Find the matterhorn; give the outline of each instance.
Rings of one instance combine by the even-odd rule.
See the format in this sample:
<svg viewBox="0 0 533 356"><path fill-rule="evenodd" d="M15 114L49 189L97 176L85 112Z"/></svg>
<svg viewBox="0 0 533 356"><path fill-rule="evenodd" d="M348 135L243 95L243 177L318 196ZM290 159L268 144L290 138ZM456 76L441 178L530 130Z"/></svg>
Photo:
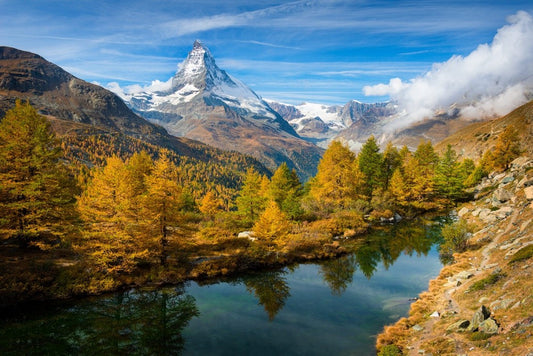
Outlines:
<svg viewBox="0 0 533 356"><path fill-rule="evenodd" d="M192 49L185 60L180 64L168 90L138 93L126 98L127 104L136 112L149 120L166 128L172 135L185 137L203 142L227 150L238 151L255 157L272 169L285 162L305 179L313 175L321 155L321 149L301 138L291 126L258 95L247 86L218 67L208 48L199 41L195 41Z"/></svg>

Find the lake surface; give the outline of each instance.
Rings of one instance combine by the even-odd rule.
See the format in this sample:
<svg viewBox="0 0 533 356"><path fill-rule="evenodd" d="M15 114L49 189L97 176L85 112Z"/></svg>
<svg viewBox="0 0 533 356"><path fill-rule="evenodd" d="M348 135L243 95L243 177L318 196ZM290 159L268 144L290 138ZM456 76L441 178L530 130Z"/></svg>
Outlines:
<svg viewBox="0 0 533 356"><path fill-rule="evenodd" d="M175 287L156 290L134 290L68 303L44 303L11 310L0 318L0 349L2 354L100 355L142 354L160 355L374 355L375 336L387 325L407 314L411 299L427 288L429 280L437 275L442 266L436 248L440 235L439 224L420 220L374 231L354 244L353 253L338 259L309 264L301 264L277 270L265 271L202 284L191 282Z"/></svg>

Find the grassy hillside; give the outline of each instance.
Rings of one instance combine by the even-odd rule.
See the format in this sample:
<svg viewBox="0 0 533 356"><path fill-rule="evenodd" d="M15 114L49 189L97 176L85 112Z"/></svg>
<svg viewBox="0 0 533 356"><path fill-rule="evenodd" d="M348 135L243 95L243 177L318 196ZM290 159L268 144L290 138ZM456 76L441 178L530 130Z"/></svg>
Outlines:
<svg viewBox="0 0 533 356"><path fill-rule="evenodd" d="M493 147L496 142L498 136L507 126L512 125L516 128L519 133L522 147L522 149L530 155L533 155L533 100L514 110L510 113L500 118L486 122L475 123L468 126L439 142L435 147L437 151L444 151L449 144L465 157L471 158L475 160L479 159L485 151Z"/></svg>

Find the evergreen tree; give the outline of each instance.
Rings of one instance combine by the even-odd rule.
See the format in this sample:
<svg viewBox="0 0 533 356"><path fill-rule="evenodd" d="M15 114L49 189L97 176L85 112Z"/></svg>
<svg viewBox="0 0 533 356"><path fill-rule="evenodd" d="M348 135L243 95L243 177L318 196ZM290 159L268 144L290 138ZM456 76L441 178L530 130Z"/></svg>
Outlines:
<svg viewBox="0 0 533 356"><path fill-rule="evenodd" d="M302 195L302 189L303 189L295 170L290 170L286 163L282 163L275 172L270 181L267 196L270 200L274 200L282 210L291 218L297 218L302 212L300 202Z"/></svg>
<svg viewBox="0 0 533 356"><path fill-rule="evenodd" d="M402 158L397 148L393 146L390 141L387 145L385 150L383 154L383 170L382 168L384 183L384 188L387 189L389 185L390 180L395 170L400 167L402 162Z"/></svg>
<svg viewBox="0 0 533 356"><path fill-rule="evenodd" d="M364 194L370 199L374 190L383 186L383 156L379 151L379 147L373 135L367 139L365 144L363 145L358 157L359 170L364 174Z"/></svg>
<svg viewBox="0 0 533 356"><path fill-rule="evenodd" d="M434 179L435 187L436 192L442 197L449 200L454 201L462 197L464 193L463 188L463 182L465 178L461 171L461 167L457 160L456 152L452 149L451 145L448 145L446 150L436 167Z"/></svg>
<svg viewBox="0 0 533 356"><path fill-rule="evenodd" d="M51 233L57 236L63 235L64 231L63 227L70 225L66 221L74 217L72 207L74 203L75 183L64 164L60 160L62 153L59 144L51 130L49 122L34 109L30 104L17 101L14 108L10 109L0 123L0 209L2 213L0 219L0 234L12 235L16 234L19 238L21 243L25 243L30 236L36 236L38 244L44 242L44 236Z"/></svg>

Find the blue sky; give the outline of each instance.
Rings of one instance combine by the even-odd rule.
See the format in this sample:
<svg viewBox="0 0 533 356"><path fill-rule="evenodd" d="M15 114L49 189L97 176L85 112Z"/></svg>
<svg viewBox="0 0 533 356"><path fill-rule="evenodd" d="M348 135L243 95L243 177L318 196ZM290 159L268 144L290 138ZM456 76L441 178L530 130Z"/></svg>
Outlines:
<svg viewBox="0 0 533 356"><path fill-rule="evenodd" d="M127 1L86 1L0 0L0 44L38 53L82 79L105 86L115 81L123 87L134 84L147 85L154 80L167 81L175 72L178 65L186 56L196 38L209 47L219 66L248 85L263 97L289 103L312 102L343 104L352 99L369 102L389 99L394 93L390 90L367 90L364 94L364 87L372 87L398 77L403 83L428 73L434 64L448 61L454 55L467 56L481 44L491 43L498 30L508 24L509 18L520 10L533 15L533 2L529 1L314 1L187 0Z"/></svg>

